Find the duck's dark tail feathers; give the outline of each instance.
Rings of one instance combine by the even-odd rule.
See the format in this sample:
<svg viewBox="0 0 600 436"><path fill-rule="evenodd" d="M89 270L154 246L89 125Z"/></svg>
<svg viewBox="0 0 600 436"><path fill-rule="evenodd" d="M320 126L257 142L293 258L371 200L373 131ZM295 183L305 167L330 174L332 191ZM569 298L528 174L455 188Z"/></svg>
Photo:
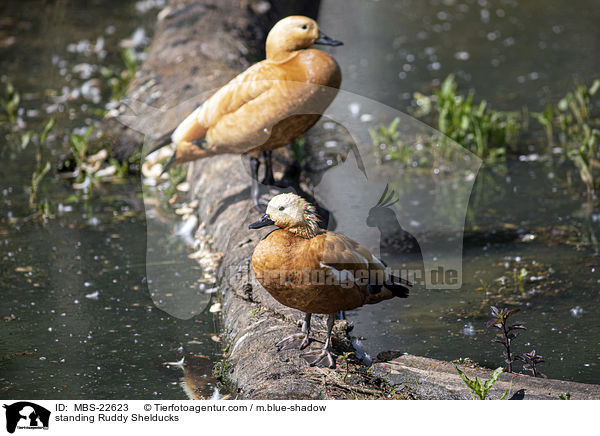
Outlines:
<svg viewBox="0 0 600 436"><path fill-rule="evenodd" d="M401 298L407 298L409 295L409 289L413 284L404 279L391 276L388 283L385 284L385 288L390 290L394 296Z"/></svg>
<svg viewBox="0 0 600 436"><path fill-rule="evenodd" d="M157 144L148 152L148 155L167 145L168 145L172 142L171 140L171 136L174 131L174 130L165 134L160 137L155 141L153 141Z"/></svg>
<svg viewBox="0 0 600 436"><path fill-rule="evenodd" d="M167 172L172 166L175 162L177 155L177 149L175 149L172 156L164 167L162 173L161 171L161 176Z"/></svg>

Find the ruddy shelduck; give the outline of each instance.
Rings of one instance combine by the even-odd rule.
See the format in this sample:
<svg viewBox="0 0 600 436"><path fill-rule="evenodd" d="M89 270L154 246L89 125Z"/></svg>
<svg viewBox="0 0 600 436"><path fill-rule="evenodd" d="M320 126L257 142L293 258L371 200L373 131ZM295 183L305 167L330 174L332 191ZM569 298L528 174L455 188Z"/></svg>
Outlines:
<svg viewBox="0 0 600 436"><path fill-rule="evenodd" d="M302 16L289 16L276 23L266 38L266 59L250 67L217 91L186 118L172 133L171 140L176 146L174 155L164 170L172 165L226 153L249 154L251 161L251 170L253 179L252 192L254 203L258 204L258 182L259 156L262 151L265 157L265 183L272 185L271 151L288 144L313 126L336 95L341 82L341 72L335 60L324 51L308 48L315 44L337 46L343 44L321 33L315 20Z"/></svg>
<svg viewBox="0 0 600 436"><path fill-rule="evenodd" d="M297 195L288 193L275 196L268 203L266 213L257 222L250 224L249 229L256 229L271 225L280 227L270 233L256 246L252 258L253 269L257 279L270 294L283 305L305 312L305 319L302 332L286 337L275 345L279 349L297 347L304 350L309 344L311 314L327 314L327 336L323 349L302 354L303 358L311 365L335 366L331 351L331 334L334 324L334 317L337 312L354 309L367 304L374 304L395 297L408 298L410 283L390 275L386 270L385 265L368 250L349 237L320 229L314 206Z"/></svg>

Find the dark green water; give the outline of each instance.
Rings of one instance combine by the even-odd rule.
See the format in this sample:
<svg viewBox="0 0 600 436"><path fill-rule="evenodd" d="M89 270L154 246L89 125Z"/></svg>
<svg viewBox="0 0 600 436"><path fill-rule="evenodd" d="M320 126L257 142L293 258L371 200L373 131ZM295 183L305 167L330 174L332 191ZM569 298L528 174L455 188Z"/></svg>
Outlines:
<svg viewBox="0 0 600 436"><path fill-rule="evenodd" d="M187 321L172 317L155 306L146 285L146 251L147 229L139 177L132 177L128 183L97 185L86 200L72 201L71 182L55 177L56 164L68 148L67 129L85 127L95 116L92 109L102 107L111 93L98 71L100 65L122 71L119 42L132 36L137 28L152 29L157 9L142 13L136 9L136 2L100 1L83 3L75 1L2 2L1 11L0 39L15 38L1 50L0 61L3 81L11 81L21 94L22 117L27 126L12 135L3 128L0 155L0 286L2 290L0 344L0 396L4 398L187 398L180 384L184 374L180 368L165 363L178 361L185 355L194 357L196 376L188 379L198 396L211 396L214 390L210 375L213 360L218 358L222 346L211 337L219 332L219 317L205 312ZM57 118L57 126L42 154L54 164L37 197L48 200L54 217L45 226L30 217L32 213L27 204L37 145L32 143L23 151L19 150L20 135L27 129L39 131L49 116ZM186 257L187 247L172 237L169 227L156 225L152 237L168 255L178 256L183 260L172 267L186 269L194 265ZM99 90L102 99L94 101L94 93L83 95L86 82Z"/></svg>

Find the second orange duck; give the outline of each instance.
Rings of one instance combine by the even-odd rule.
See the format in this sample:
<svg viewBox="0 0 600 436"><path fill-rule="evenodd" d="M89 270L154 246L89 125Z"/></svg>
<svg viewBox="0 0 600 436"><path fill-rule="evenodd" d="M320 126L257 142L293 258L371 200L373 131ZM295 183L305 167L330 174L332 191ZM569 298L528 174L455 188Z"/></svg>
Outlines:
<svg viewBox="0 0 600 436"><path fill-rule="evenodd" d="M330 55L323 51L308 48L315 44L337 46L343 44L321 33L315 20L302 16L290 16L279 21L269 33L266 42L266 59L249 68L220 89L187 117L174 131L170 139L176 146L175 153L165 169L172 165L225 153L248 154L251 158L251 168L253 180L252 195L254 203L258 204L258 182L259 156L262 151L265 157L265 184L273 184L270 152L275 149L287 145L313 126L336 95L341 82L341 73L338 65Z"/></svg>
<svg viewBox="0 0 600 436"><path fill-rule="evenodd" d="M300 310L306 314L302 333L295 334L281 340L276 346L280 349L298 346L301 350L309 345L311 314L328 314L327 336L323 350L310 352L301 355L311 365L335 366L331 352L331 334L334 324L334 317L337 312L354 309L367 304L374 304L395 297L408 298L410 282L389 275L383 263L365 248L352 239L337 233L324 231L319 228L315 208L301 197L294 194L280 194L269 200L265 216L248 227L254 229L274 225L280 228L267 235L256 247L252 257L253 269L257 279L270 294L283 305Z"/></svg>

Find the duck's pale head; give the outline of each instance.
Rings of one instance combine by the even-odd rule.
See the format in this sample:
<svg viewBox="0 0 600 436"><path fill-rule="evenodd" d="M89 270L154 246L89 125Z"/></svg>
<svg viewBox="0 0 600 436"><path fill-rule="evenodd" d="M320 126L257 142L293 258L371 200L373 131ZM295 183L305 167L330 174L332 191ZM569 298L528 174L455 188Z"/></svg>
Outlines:
<svg viewBox="0 0 600 436"><path fill-rule="evenodd" d="M274 225L304 238L310 238L315 236L320 233L319 222L315 207L298 195L290 193L286 193L275 196L269 201L265 215L258 221L249 225L249 229L256 229L270 225Z"/></svg>
<svg viewBox="0 0 600 436"><path fill-rule="evenodd" d="M309 47L315 44L319 44L335 46L342 45L342 42L333 39L320 32L318 25L314 20L304 16L289 16L276 23L267 36L266 47L266 51L267 59L278 61L288 58L292 53Z"/></svg>

